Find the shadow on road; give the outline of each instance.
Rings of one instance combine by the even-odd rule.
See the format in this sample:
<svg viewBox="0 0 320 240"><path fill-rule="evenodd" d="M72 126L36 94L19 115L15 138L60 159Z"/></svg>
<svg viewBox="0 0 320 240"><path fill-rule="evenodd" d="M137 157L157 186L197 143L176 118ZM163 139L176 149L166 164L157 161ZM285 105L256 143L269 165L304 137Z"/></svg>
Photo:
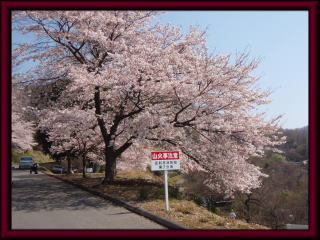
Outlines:
<svg viewBox="0 0 320 240"><path fill-rule="evenodd" d="M59 209L64 210L78 210L92 207L99 208L111 206L109 202L102 200L65 183L42 174L31 174L27 171L13 171L12 201L12 210L17 211L33 212L43 210L55 210Z"/></svg>

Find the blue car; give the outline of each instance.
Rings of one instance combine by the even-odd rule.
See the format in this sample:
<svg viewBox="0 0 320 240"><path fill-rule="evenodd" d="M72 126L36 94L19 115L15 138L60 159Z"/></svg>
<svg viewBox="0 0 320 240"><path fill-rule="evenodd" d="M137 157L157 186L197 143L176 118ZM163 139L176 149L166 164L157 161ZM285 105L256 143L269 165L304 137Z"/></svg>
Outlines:
<svg viewBox="0 0 320 240"><path fill-rule="evenodd" d="M66 173L67 171L67 169L59 165L55 165L54 167L53 165L52 171L53 173L58 174Z"/></svg>

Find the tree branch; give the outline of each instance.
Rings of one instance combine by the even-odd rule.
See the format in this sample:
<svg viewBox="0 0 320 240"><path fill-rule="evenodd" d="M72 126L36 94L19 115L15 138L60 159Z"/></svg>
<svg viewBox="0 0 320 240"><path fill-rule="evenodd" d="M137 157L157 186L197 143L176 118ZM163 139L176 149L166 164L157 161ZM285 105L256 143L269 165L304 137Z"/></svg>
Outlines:
<svg viewBox="0 0 320 240"><path fill-rule="evenodd" d="M131 136L124 144L115 151L115 156L117 157L119 156L127 149L133 144L132 139L134 139L137 137L135 136Z"/></svg>
<svg viewBox="0 0 320 240"><path fill-rule="evenodd" d="M95 89L94 97L95 105L95 112L98 116L97 117L98 124L105 142L108 142L110 137L108 134L107 130L105 126L105 123L101 115L101 103L100 94L100 90L98 86L96 86Z"/></svg>

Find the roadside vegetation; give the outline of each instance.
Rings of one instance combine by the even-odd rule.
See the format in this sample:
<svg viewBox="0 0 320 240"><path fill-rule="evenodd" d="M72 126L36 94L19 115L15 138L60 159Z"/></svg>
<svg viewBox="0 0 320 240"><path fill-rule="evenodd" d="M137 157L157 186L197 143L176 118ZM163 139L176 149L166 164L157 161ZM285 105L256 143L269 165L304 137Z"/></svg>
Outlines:
<svg viewBox="0 0 320 240"><path fill-rule="evenodd" d="M84 179L81 174L67 175L68 174L56 175L61 178L89 187L126 202L135 206L141 208L191 229L268 229L267 227L253 223L248 223L238 219L230 219L227 212L220 212L220 215L210 211L205 207L200 205L192 196L178 190L177 183L183 179L183 176L174 172L169 172L169 201L170 211L165 211L163 177L155 174L149 171L141 171L136 170L132 171L118 171L117 176L114 182L107 185L99 184L103 181L104 173L91 173Z"/></svg>
<svg viewBox="0 0 320 240"><path fill-rule="evenodd" d="M41 151L33 150L26 150L28 151L20 152L16 151L12 151L12 164L14 165L18 165L19 163L20 157L25 156L31 156L35 162L39 163L40 165L51 162L55 162L54 161L49 155L45 154Z"/></svg>

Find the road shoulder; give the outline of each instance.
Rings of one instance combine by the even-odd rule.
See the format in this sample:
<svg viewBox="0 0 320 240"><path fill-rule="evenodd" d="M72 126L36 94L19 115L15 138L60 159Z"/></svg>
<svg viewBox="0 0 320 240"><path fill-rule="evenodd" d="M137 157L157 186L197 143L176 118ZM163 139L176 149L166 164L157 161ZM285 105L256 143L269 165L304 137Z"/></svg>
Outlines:
<svg viewBox="0 0 320 240"><path fill-rule="evenodd" d="M132 205L119 199L118 199L94 189L86 187L80 184L59 177L59 176L42 171L47 175L50 176L72 185L99 197L112 202L117 205L125 208L130 211L140 215L153 221L169 229L178 230L186 230L187 228L162 217L156 215L152 213L138 207Z"/></svg>

